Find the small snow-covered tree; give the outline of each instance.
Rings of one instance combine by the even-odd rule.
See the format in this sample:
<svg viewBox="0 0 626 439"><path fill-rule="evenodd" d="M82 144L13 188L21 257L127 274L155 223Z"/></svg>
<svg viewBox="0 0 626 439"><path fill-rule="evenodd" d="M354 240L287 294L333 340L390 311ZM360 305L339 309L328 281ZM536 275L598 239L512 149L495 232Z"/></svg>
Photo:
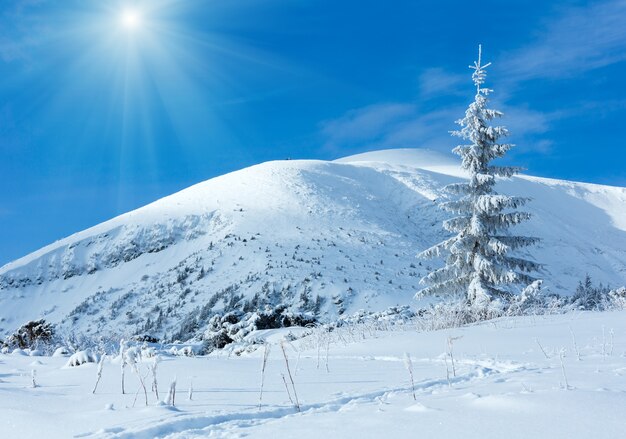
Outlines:
<svg viewBox="0 0 626 439"><path fill-rule="evenodd" d="M490 161L502 157L513 145L499 142L500 138L509 134L504 126L490 126L489 121L502 116L501 112L487 108L488 96L492 90L483 87L486 76L486 69L491 63L481 65L481 46L478 59L470 68L474 70L472 77L476 90L475 99L466 110L464 118L455 122L462 128L450 134L469 141L469 144L459 145L452 151L463 159L461 166L468 174L470 181L446 186L445 190L458 198L440 203L440 207L459 216L444 221L443 227L456 235L422 252L419 256L425 258L447 256L445 266L426 275L420 282L427 287L418 292L418 296L429 295L447 295L464 292L468 304L475 308L485 310L493 301L510 295L514 284L529 284L535 280L528 274L539 269L540 265L535 262L511 256L509 252L536 243L538 238L512 236L506 232L509 228L530 218L530 214L514 210L530 201L527 197L500 195L494 189L497 177L510 177L519 172L521 168L493 165Z"/></svg>

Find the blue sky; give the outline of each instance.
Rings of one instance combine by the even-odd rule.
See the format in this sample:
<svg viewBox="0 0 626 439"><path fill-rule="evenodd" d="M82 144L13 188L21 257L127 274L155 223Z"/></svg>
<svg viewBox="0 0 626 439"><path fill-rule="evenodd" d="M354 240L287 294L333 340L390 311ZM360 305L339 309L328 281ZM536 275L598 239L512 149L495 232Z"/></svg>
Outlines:
<svg viewBox="0 0 626 439"><path fill-rule="evenodd" d="M447 134L473 97L469 65L475 58L479 42L483 44L485 60L493 62L486 84L494 89L491 106L506 112L503 121L517 146L506 159L536 175L626 186L626 140L622 128L626 113L626 0L545 2L493 1L243 0L147 0L141 1L5 0L0 11L0 265L51 242L203 180L259 162L290 157L330 159L378 148L425 147L449 151L457 141ZM142 22L134 31L123 26L121 18L128 8L138 11Z"/></svg>

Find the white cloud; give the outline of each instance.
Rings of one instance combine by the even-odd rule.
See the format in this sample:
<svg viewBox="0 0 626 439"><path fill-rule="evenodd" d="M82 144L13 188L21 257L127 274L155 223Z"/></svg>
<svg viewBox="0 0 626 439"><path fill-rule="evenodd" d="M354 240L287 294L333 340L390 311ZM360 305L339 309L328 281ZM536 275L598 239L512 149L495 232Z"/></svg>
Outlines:
<svg viewBox="0 0 626 439"><path fill-rule="evenodd" d="M549 22L533 42L496 62L506 84L499 88L511 91L524 80L568 76L595 69L626 60L626 0L611 0L584 7L575 7L567 9L557 18ZM463 117L464 106L443 108L435 111L422 111L417 105L402 103L388 103L352 110L337 120L324 123L322 131L327 140L327 145L337 149L413 147L449 148L458 141L449 137L449 131L455 128L454 121ZM548 113L506 104L506 94L498 92L493 107L500 109L505 113L505 118L500 122L510 130L512 141L520 146L515 150L522 152L533 151L543 153L550 151L553 142L539 136L548 132L553 121L579 114L582 109L571 109ZM469 75L451 73L441 68L427 68L420 76L420 100L426 101L445 96L467 95Z"/></svg>
<svg viewBox="0 0 626 439"><path fill-rule="evenodd" d="M613 0L593 4L587 7L575 7L568 10L557 19L548 24L535 41L517 51L507 55L501 62L505 75L515 81L519 81L538 78L570 76L603 67L626 60L626 0Z"/></svg>
<svg viewBox="0 0 626 439"><path fill-rule="evenodd" d="M420 86L420 93L423 98L430 98L439 95L445 95L449 96L454 94L458 94L461 85L467 84L469 75L454 74L449 72L442 68L428 68L423 71L419 78Z"/></svg>
<svg viewBox="0 0 626 439"><path fill-rule="evenodd" d="M361 148L390 148L423 147L449 149L456 141L449 136L449 130L455 129L454 120L463 115L463 108L459 107L446 109L433 112L421 112L418 106L399 103L375 105L350 111L340 118L323 124L323 134L326 138L326 146L334 150L349 150Z"/></svg>
<svg viewBox="0 0 626 439"><path fill-rule="evenodd" d="M322 128L326 148L337 153L346 153L358 150L392 148L424 147L448 151L460 142L451 136L449 132L457 128L455 121L463 117L465 107L461 105L449 106L436 111L422 111L418 105L399 103L388 103L375 105L349 111L341 118L323 123ZM502 109L506 116L497 123L507 127L511 133L511 140L523 147L525 152L531 151L547 152L552 144L549 140L537 139L538 135L548 132L551 121L561 117L561 113L544 113L525 108L493 105L497 108Z"/></svg>
<svg viewBox="0 0 626 439"><path fill-rule="evenodd" d="M363 142L380 142L385 134L392 131L398 126L410 120L416 113L415 105L403 103L384 103L370 106L350 111L338 119L322 123L322 133L327 140L326 147L333 149L349 144L357 145Z"/></svg>
<svg viewBox="0 0 626 439"><path fill-rule="evenodd" d="M32 8L45 3L46 0L21 0L14 1L9 5L3 5L4 9L0 14L0 59L7 63L19 60L28 60L28 49L38 44L43 37L40 33L43 28L41 22L41 18L30 14Z"/></svg>
<svg viewBox="0 0 626 439"><path fill-rule="evenodd" d="M384 146L391 148L418 147L426 147L434 149L449 149L457 142L450 136L449 131L456 129L455 120L462 116L464 109L460 107L450 107L441 110L421 113L417 108L412 119L406 123L396 126L394 130L384 134Z"/></svg>
<svg viewBox="0 0 626 439"><path fill-rule="evenodd" d="M545 113L522 107L511 107L504 106L500 107L504 113L504 117L501 121L502 125L506 126L510 133L510 141L518 146L513 149L513 153L524 153L533 152L545 154L551 151L554 142L541 136L550 131L550 124L553 120L560 119L564 115L560 112Z"/></svg>

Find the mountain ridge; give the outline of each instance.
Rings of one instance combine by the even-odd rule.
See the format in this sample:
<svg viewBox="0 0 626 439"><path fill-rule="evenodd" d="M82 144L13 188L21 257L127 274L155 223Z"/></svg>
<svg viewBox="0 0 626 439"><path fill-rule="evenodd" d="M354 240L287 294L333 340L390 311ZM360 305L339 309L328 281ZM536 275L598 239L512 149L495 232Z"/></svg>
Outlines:
<svg viewBox="0 0 626 439"><path fill-rule="evenodd" d="M258 296L264 305L283 303L297 310L309 310L315 302L322 319L359 309L380 310L388 306L411 304L420 279L435 263L419 261L414 255L445 237L440 222L448 216L434 202L445 195L441 188L464 177L453 156L421 149L375 151L333 161L297 160L267 162L211 179L58 241L0 268L0 330L6 334L25 321L44 317L70 332L135 334L146 331L146 323L160 319L161 329L149 328L152 333L171 334L185 317L206 308L207 315L238 307ZM540 236L543 242L523 255L547 264L543 276L551 291L570 294L587 271L594 280L620 286L626 282L626 189L523 175L497 183L500 192L533 197L528 209L534 215L530 223L518 226L517 233Z"/></svg>

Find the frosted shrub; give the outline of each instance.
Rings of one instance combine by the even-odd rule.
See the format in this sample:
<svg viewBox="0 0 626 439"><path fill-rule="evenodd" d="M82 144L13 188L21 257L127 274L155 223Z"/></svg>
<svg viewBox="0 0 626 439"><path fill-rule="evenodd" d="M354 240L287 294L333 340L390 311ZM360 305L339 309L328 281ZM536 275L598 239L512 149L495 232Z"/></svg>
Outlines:
<svg viewBox="0 0 626 439"><path fill-rule="evenodd" d="M270 346L269 344L265 344L262 360L261 378L259 398L259 410L261 409L262 405L263 392L264 388L265 376L265 372L270 351Z"/></svg>
<svg viewBox="0 0 626 439"><path fill-rule="evenodd" d="M190 346L182 346L184 347L176 348L178 347L173 347L169 349L169 353L176 356L192 357L196 356L195 355L194 349Z"/></svg>
<svg viewBox="0 0 626 439"><path fill-rule="evenodd" d="M547 299L543 294L542 288L543 280L537 280L532 283L522 290L522 291L519 295L511 297L506 314L511 315L538 314L543 314L542 310L546 309Z"/></svg>
<svg viewBox="0 0 626 439"><path fill-rule="evenodd" d="M157 373L157 372L159 357L154 355L152 363L150 366L150 369L152 377L152 384L151 388L155 395L158 402L159 399Z"/></svg>
<svg viewBox="0 0 626 439"><path fill-rule="evenodd" d="M65 357L70 355L70 351L65 347L58 347L54 352L52 356L55 357Z"/></svg>
<svg viewBox="0 0 626 439"><path fill-rule="evenodd" d="M626 287L622 287L620 288L609 292L609 299L612 307L619 309L626 309Z"/></svg>
<svg viewBox="0 0 626 439"><path fill-rule="evenodd" d="M141 354L142 358L153 358L157 355L157 351L156 348L152 347L142 346L141 350Z"/></svg>
<svg viewBox="0 0 626 439"><path fill-rule="evenodd" d="M202 337L203 342L200 354L207 354L216 349L221 349L234 342L242 342L244 338L255 330L274 329L295 326L305 327L316 323L315 317L310 313L299 313L290 311L284 304L274 307L267 307L264 311L244 313L240 311L233 311L220 315L216 315L211 318Z"/></svg>
<svg viewBox="0 0 626 439"><path fill-rule="evenodd" d="M96 376L96 382L93 389L92 393L95 394L100 381L102 376L104 361L106 356L102 355L98 364L98 366Z"/></svg>
<svg viewBox="0 0 626 439"><path fill-rule="evenodd" d="M170 385L167 398L167 404L173 406L175 406L176 391L176 387L177 381L175 377L174 379L170 384Z"/></svg>
<svg viewBox="0 0 626 439"><path fill-rule="evenodd" d="M283 355L285 361L286 369L289 378L289 382L291 386L291 391L284 374L282 374L282 378L287 392L290 400L298 412L301 411L294 380L292 375L288 357L283 342L281 342L280 345ZM293 399L291 394L293 391Z"/></svg>
<svg viewBox="0 0 626 439"><path fill-rule="evenodd" d="M141 356L141 350L136 347L132 347L126 350L126 361L131 369L137 376L140 383L140 387L143 391L145 399L145 405L148 406L147 390L145 385L144 378L141 373L139 369L139 365L142 359Z"/></svg>
<svg viewBox="0 0 626 439"><path fill-rule="evenodd" d="M422 311L420 318L416 319L416 324L420 330L436 330L462 326L479 320L471 311L462 297L455 300L451 300L444 302L438 303Z"/></svg>
<svg viewBox="0 0 626 439"><path fill-rule="evenodd" d="M141 351L138 347L133 346L125 350L125 356L127 364L131 366L140 362L142 358Z"/></svg>
<svg viewBox="0 0 626 439"><path fill-rule="evenodd" d="M601 284L594 286L590 276L586 275L584 281L579 282L574 295L572 298L572 302L575 307L582 310L597 310L599 311L608 309L611 307L610 288Z"/></svg>
<svg viewBox="0 0 626 439"><path fill-rule="evenodd" d="M127 363L126 360L126 354L127 344L124 339L120 340L119 351L120 364L121 380L121 393L125 395L125 368Z"/></svg>
<svg viewBox="0 0 626 439"><path fill-rule="evenodd" d="M8 348L33 349L39 346L43 346L51 344L54 339L54 329L51 324L42 319L43 320L31 321L23 325L14 333L6 339L5 344Z"/></svg>

